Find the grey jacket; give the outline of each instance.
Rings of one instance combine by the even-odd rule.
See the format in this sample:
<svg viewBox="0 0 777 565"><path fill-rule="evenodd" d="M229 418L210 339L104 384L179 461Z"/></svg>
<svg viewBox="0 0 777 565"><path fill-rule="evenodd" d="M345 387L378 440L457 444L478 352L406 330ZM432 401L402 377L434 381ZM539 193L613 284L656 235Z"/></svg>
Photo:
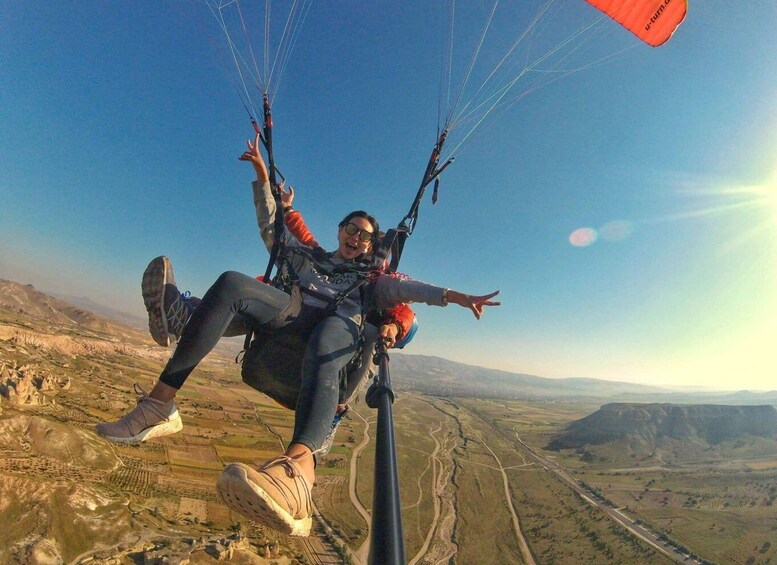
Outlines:
<svg viewBox="0 0 777 565"><path fill-rule="evenodd" d="M442 300L444 288L405 278L399 278L389 275L378 275L374 282L368 286L368 292L365 299L359 290L352 291L340 304L337 310L338 315L349 318L361 324L362 312L372 308L384 309L403 303L422 302L435 306L444 306ZM302 244L284 230L283 239L285 250L285 259L297 275L301 286L333 298L342 291L346 291L364 273L365 268L358 263L342 259L331 254L327 254L328 261L334 266L355 267L351 273L347 271L332 275L324 271L312 258L312 249ZM255 208L260 234L268 250L272 249L274 238L274 216L276 208L275 201L271 193L269 181L261 184L255 181L252 185ZM324 308L329 304L305 292L303 299L305 303L315 307ZM370 302L365 305L361 304L364 299Z"/></svg>

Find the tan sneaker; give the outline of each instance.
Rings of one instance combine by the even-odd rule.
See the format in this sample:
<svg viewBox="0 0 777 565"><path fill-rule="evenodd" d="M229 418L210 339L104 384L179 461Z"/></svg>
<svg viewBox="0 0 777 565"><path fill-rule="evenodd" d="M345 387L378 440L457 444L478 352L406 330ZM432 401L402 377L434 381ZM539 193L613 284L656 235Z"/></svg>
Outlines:
<svg viewBox="0 0 777 565"><path fill-rule="evenodd" d="M173 400L166 402L151 398L142 388L135 384L135 391L139 396L136 407L117 421L98 424L95 429L97 433L112 442L132 444L139 443L155 437L170 435L179 431L184 427L176 406Z"/></svg>
<svg viewBox="0 0 777 565"><path fill-rule="evenodd" d="M217 485L217 490L228 507L249 518L259 521L276 530L292 536L307 537L310 533L312 522L312 511L311 486L303 476L296 462L286 455L267 461L258 471L240 463L229 464L222 473Z"/></svg>

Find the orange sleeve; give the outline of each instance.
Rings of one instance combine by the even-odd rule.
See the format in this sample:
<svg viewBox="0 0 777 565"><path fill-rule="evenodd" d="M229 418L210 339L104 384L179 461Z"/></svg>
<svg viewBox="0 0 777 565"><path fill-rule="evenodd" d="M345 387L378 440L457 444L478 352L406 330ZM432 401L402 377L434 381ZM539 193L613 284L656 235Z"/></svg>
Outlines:
<svg viewBox="0 0 777 565"><path fill-rule="evenodd" d="M302 244L312 247L320 247L319 243L308 229L300 212L292 209L290 212L284 214L284 222L286 227L293 236Z"/></svg>
<svg viewBox="0 0 777 565"><path fill-rule="evenodd" d="M381 324L395 323L399 326L400 331L397 337L398 340L402 339L407 333L411 327L416 314L409 305L405 303L402 303L392 308L386 309L385 314L381 320Z"/></svg>

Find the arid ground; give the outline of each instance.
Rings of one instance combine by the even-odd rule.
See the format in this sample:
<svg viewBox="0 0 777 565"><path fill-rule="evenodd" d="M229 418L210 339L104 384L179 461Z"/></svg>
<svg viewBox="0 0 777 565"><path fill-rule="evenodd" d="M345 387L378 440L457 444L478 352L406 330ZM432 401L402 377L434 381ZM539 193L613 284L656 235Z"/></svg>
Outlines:
<svg viewBox="0 0 777 565"><path fill-rule="evenodd" d="M318 514L314 535L306 540L288 538L229 511L219 500L213 487L224 464L235 461L257 464L278 453L290 438L294 414L241 383L234 357L240 345L229 344L215 352L200 366L177 398L185 427L179 434L134 446L111 445L93 432L94 424L125 413L135 403L134 383L149 390L170 352L153 344L144 332L111 323L96 325L55 321L4 307L0 312L0 365L3 383L12 383L28 396L0 399L0 563L139 563L157 556L202 564L229 557L234 563L366 563L369 551L376 413L360 400L340 427L333 451L319 462L314 498ZM405 549L408 563L665 563L680 562L752 564L777 562L777 454L772 443L750 439L713 450L681 444L648 452L627 444L610 444L580 450L547 451L546 445L566 424L598 410L598 404L576 401L440 398L402 389L394 405Z"/></svg>

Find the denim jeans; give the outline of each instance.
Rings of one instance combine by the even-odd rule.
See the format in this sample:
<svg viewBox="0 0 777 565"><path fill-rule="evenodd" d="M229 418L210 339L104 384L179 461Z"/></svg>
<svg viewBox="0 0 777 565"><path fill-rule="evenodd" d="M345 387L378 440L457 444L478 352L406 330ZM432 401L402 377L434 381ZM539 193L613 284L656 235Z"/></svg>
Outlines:
<svg viewBox="0 0 777 565"><path fill-rule="evenodd" d="M205 294L183 331L176 350L160 376L162 382L179 389L197 365L215 346L222 336L239 334L240 328L267 331L268 324L276 325L279 317L290 304L290 296L284 292L244 274L231 271L223 274ZM338 403L341 371L356 353L359 339L359 327L354 321L335 315L325 317L316 323L311 332L303 359L300 380L300 391L295 411L295 428L291 443L300 443L315 451L328 433ZM293 321L284 319L281 324Z"/></svg>

